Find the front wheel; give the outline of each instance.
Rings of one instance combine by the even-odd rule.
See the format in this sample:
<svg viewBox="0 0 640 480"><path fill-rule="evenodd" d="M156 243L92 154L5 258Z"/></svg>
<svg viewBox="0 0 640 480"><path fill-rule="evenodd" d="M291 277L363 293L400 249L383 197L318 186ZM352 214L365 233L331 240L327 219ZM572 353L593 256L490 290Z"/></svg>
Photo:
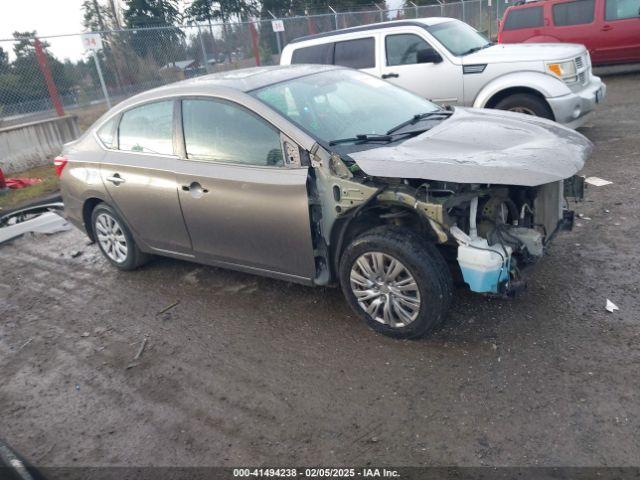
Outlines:
<svg viewBox="0 0 640 480"><path fill-rule="evenodd" d="M493 108L536 116L552 120L554 120L554 115L546 101L534 95L522 93L510 95L499 101Z"/></svg>
<svg viewBox="0 0 640 480"><path fill-rule="evenodd" d="M340 260L340 281L343 292L351 306L374 330L396 338L414 338L422 336L437 326L444 320L452 298L452 282L450 273L445 261L434 246L410 230L386 226L373 229L356 238L345 250Z"/></svg>

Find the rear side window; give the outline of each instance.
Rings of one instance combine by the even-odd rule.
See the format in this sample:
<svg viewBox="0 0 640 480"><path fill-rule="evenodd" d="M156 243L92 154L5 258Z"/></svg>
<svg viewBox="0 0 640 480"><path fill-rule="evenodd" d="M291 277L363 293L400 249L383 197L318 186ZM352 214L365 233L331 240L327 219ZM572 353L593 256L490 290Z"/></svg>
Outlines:
<svg viewBox="0 0 640 480"><path fill-rule="evenodd" d="M358 69L371 68L375 67L375 41L373 37L339 42L335 42L335 65L345 66Z"/></svg>
<svg viewBox="0 0 640 480"><path fill-rule="evenodd" d="M541 27L543 24L543 7L541 6L511 10L508 14L504 24L503 30L514 30L519 29Z"/></svg>
<svg viewBox="0 0 640 480"><path fill-rule="evenodd" d="M605 20L617 20L640 17L640 0L606 0Z"/></svg>
<svg viewBox="0 0 640 480"><path fill-rule="evenodd" d="M264 120L241 106L224 101L195 99L182 101L183 129L187 158L213 162L220 162L264 166L283 166L283 158L279 132Z"/></svg>
<svg viewBox="0 0 640 480"><path fill-rule="evenodd" d="M566 26L593 23L594 15L595 0L579 0L571 2L560 3L553 6L553 21L556 26Z"/></svg>
<svg viewBox="0 0 640 480"><path fill-rule="evenodd" d="M164 101L145 105L126 111L122 116L119 127L119 149L127 151L157 154L173 154L172 128L173 124L173 101Z"/></svg>
<svg viewBox="0 0 640 480"><path fill-rule="evenodd" d="M115 148L115 126L116 118L112 118L112 119L105 123L97 132L98 137L105 147L110 148Z"/></svg>
<svg viewBox="0 0 640 480"><path fill-rule="evenodd" d="M300 48L293 51L291 63L294 64L333 64L333 43L327 43L323 44Z"/></svg>

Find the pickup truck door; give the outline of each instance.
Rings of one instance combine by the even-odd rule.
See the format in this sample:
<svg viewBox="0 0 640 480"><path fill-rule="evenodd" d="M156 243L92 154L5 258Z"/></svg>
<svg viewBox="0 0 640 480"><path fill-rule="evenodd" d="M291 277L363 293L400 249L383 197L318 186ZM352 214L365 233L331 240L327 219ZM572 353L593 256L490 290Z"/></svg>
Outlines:
<svg viewBox="0 0 640 480"><path fill-rule="evenodd" d="M462 65L455 65L442 50L441 46L431 39L427 39L422 29L410 28L404 29L395 28L393 32L385 33L380 39L382 43L381 54L378 60L381 66L380 73L381 78L385 79L399 86L407 89L425 98L441 104L463 104L463 84Z"/></svg>

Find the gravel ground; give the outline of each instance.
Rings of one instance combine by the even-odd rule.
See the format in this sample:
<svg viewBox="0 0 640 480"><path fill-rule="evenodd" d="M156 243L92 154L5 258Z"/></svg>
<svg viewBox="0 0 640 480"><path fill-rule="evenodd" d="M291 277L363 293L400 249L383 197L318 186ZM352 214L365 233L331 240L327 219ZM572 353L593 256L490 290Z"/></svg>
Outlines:
<svg viewBox="0 0 640 480"><path fill-rule="evenodd" d="M583 172L613 181L612 185L589 188L586 201L575 207L586 218L579 219L573 232L558 236L548 256L541 261L526 292L512 301L488 299L459 290L447 324L429 338L417 341L396 341L373 333L353 315L337 289L316 289L162 258L131 274L111 269L85 237L75 230L48 237L24 237L0 248L0 431L7 441L36 464L48 466L149 465L394 465L640 466L640 402L638 398L640 321L638 312L640 267L638 240L640 171L640 75L608 77L609 97L582 132L597 144L596 152ZM607 297L621 308L610 314L604 308ZM148 338L142 355L134 360L144 338Z"/></svg>

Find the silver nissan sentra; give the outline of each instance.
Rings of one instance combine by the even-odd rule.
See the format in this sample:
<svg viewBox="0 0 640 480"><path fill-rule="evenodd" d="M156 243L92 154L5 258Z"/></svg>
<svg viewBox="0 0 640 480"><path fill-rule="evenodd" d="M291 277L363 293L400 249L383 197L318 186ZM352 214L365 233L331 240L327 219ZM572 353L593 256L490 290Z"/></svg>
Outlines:
<svg viewBox="0 0 640 480"><path fill-rule="evenodd" d="M453 278L463 280L473 292L508 296L523 286L528 268L541 258L554 233L572 225L573 214L566 209L565 196L582 197L582 178L577 176L593 146L578 133L547 120L510 112L462 108L444 109L405 90L358 71L333 66L301 65L248 69L205 76L165 86L134 96L110 110L55 160L68 218L95 240L110 263L123 270L135 269L156 254L249 272L310 285L340 285L350 306L375 330L396 337L418 337L443 322L452 299Z"/></svg>

